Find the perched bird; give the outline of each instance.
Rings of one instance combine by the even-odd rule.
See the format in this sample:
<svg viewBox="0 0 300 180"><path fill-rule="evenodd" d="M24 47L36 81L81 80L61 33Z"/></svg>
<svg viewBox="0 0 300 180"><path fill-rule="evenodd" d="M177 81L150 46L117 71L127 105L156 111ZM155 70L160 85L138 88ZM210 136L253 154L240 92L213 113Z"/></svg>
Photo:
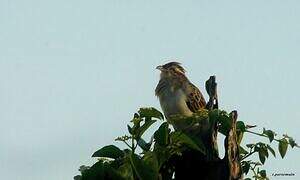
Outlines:
<svg viewBox="0 0 300 180"><path fill-rule="evenodd" d="M169 119L173 115L177 115L190 116L202 108L205 108L206 102L202 94L196 86L191 83L185 74L185 70L180 63L176 62L169 62L169 63L155 67L162 72L160 74L160 79L155 91L156 96L159 98L160 104L166 118Z"/></svg>

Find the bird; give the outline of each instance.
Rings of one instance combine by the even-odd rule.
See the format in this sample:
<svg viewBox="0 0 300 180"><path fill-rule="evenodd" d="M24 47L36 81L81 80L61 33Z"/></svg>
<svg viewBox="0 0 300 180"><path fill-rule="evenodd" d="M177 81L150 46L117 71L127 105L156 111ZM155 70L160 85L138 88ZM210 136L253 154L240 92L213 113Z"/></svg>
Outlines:
<svg viewBox="0 0 300 180"><path fill-rule="evenodd" d="M187 116L191 116L198 111L205 108L206 104L205 98L199 89L193 84L189 80L186 75L186 71L181 65L181 63L177 62L170 62L163 65L156 66L156 69L160 70L160 79L155 89L155 94L158 98L163 112L167 120L174 115Z"/></svg>

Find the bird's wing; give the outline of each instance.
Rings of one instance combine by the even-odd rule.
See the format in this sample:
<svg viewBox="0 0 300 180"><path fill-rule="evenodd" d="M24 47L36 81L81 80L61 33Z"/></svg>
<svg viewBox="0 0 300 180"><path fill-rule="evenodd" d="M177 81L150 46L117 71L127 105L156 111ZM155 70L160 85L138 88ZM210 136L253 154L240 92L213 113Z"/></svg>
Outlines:
<svg viewBox="0 0 300 180"><path fill-rule="evenodd" d="M196 112L200 109L205 108L206 104L206 102L202 94L198 88L196 86L189 82L190 83L186 84L185 92L187 96L187 98L186 103L188 107L192 112Z"/></svg>
<svg viewBox="0 0 300 180"><path fill-rule="evenodd" d="M167 85L166 81L165 81L161 79L158 84L155 90L155 91L156 96L158 96L166 89Z"/></svg>

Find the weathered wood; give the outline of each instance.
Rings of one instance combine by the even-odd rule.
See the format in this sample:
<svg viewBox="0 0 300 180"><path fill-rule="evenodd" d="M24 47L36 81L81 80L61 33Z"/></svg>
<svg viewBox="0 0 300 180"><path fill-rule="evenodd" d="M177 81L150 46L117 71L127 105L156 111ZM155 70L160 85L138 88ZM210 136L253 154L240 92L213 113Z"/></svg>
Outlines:
<svg viewBox="0 0 300 180"><path fill-rule="evenodd" d="M217 88L216 77L214 76L210 76L210 78L206 81L205 86L207 92L209 96L209 100L206 106L206 109L210 110L214 109L218 109L218 103Z"/></svg>
<svg viewBox="0 0 300 180"><path fill-rule="evenodd" d="M232 111L231 114L231 119L232 121L230 130L227 137L225 139L225 153L224 162L225 166L227 165L229 173L229 180L233 180L242 179L242 170L240 162L239 150L239 146L237 140L236 126L237 118L238 116L237 111Z"/></svg>
<svg viewBox="0 0 300 180"><path fill-rule="evenodd" d="M214 109L218 109L218 103L217 88L216 77L214 76L210 76L210 78L206 81L205 86L205 88L209 96L209 100L206 106L207 109L210 110ZM209 126L211 127L210 134L208 134L209 138L208 140L210 144L210 147L207 147L211 150L216 152L212 153L217 155L217 157L213 157L213 159L215 159L219 158L218 147L217 143L218 127L218 123L219 122L215 121Z"/></svg>
<svg viewBox="0 0 300 180"><path fill-rule="evenodd" d="M209 127L207 131L196 135L196 137L201 138L205 145L208 152L206 155L204 155L194 150L189 150L182 153L182 156L178 156L173 159L176 161L175 166L175 179L179 180L184 179L192 179L215 180L235 180L242 179L242 171L240 163L239 154L239 147L237 142L236 125L237 117L237 113L238 112L234 111L231 113L232 125L224 143L225 147L225 157L222 159L219 158L218 151L217 139L218 131L218 121L210 121ZM209 100L207 103L206 108L209 110L218 109L217 85L215 76L211 76L206 82L206 90L209 96Z"/></svg>

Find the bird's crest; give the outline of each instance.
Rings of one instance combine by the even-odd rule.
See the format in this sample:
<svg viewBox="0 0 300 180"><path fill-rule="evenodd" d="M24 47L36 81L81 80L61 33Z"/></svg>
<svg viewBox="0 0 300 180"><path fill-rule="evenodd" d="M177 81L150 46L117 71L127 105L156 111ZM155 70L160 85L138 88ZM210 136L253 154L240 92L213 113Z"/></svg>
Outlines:
<svg viewBox="0 0 300 180"><path fill-rule="evenodd" d="M171 62L167 63L162 66L164 69L168 69L172 67L177 68L184 73L185 71L186 73L185 69L181 66L181 63L177 62Z"/></svg>

